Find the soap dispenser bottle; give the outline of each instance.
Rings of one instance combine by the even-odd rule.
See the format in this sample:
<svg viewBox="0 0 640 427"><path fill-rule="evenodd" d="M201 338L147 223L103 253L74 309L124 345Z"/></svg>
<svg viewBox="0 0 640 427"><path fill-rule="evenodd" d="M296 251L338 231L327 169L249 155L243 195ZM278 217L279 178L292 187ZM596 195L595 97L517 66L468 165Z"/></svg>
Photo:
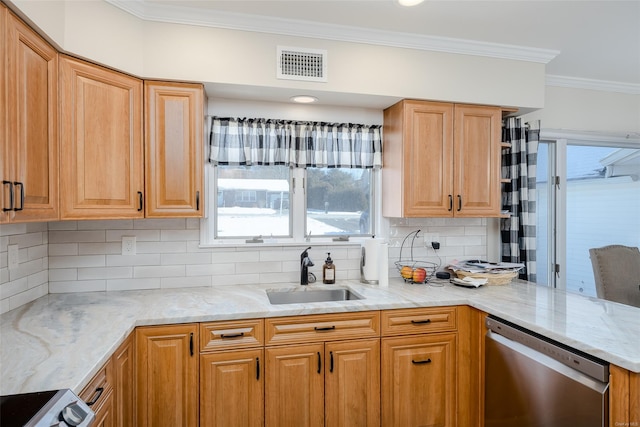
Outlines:
<svg viewBox="0 0 640 427"><path fill-rule="evenodd" d="M323 266L323 284L335 284L335 266L328 252L328 256Z"/></svg>

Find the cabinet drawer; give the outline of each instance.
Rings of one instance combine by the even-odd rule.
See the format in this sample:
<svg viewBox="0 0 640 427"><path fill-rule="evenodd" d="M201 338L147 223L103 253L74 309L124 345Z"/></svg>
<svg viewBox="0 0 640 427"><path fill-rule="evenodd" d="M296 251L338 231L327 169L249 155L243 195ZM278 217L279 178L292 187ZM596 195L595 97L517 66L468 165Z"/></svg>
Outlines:
<svg viewBox="0 0 640 427"><path fill-rule="evenodd" d="M367 311L369 312L314 315L274 318L265 320L266 345L319 342L347 339L377 337L379 333L380 320L378 311Z"/></svg>
<svg viewBox="0 0 640 427"><path fill-rule="evenodd" d="M244 320L204 323L200 323L200 351L203 352L260 346L264 344L264 325L262 319L252 319L248 320Z"/></svg>
<svg viewBox="0 0 640 427"><path fill-rule="evenodd" d="M416 334L447 331L453 331L457 329L457 307L438 307L436 308L423 308L392 310L382 311L382 336Z"/></svg>
<svg viewBox="0 0 640 427"><path fill-rule="evenodd" d="M111 360L109 360L92 379L79 395L80 398L88 404L90 404L91 408L95 411L101 408L108 399L110 399L113 387L112 366Z"/></svg>

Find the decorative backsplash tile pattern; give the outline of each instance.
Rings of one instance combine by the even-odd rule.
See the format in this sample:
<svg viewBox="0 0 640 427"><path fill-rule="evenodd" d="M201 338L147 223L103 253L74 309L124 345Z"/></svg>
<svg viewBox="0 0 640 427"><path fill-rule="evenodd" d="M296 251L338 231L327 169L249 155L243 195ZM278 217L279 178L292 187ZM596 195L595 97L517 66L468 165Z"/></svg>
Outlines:
<svg viewBox="0 0 640 427"><path fill-rule="evenodd" d="M299 280L299 255L306 246L265 246L200 248L199 219L174 219L160 220L148 219L144 220L70 221L31 224L3 225L0 234L0 281L1 313L10 310L48 293L79 292L209 286L243 284L295 282ZM426 219L390 219L389 224L389 266L391 274L395 274L394 262L399 259L401 242L407 234L418 229L422 230L415 242L413 253L415 259L439 263L444 267L451 260L463 257L485 258L487 251L487 219L456 219L430 218ZM311 255L315 265L311 270L321 281L322 263L330 251L337 268L337 280L360 278L360 244L337 246L312 246ZM18 269L8 270L8 244L19 244L20 264ZM121 255L121 236L136 236L136 255ZM425 248L424 233L439 235L441 247L436 254L430 246ZM405 246L403 258L410 257L410 248Z"/></svg>

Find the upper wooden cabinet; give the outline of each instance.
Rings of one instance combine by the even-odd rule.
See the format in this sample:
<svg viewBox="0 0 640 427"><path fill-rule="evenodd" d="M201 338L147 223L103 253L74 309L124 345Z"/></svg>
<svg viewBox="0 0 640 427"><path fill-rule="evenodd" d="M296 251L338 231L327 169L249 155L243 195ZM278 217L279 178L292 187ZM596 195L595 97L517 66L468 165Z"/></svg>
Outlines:
<svg viewBox="0 0 640 427"><path fill-rule="evenodd" d="M500 107L491 107L405 100L390 107L384 111L383 178L383 215L389 217L485 217L500 216L500 153L501 111Z"/></svg>
<svg viewBox="0 0 640 427"><path fill-rule="evenodd" d="M74 58L60 56L61 100L61 219L92 219L194 217L202 217L204 89L200 84L145 81Z"/></svg>
<svg viewBox="0 0 640 427"><path fill-rule="evenodd" d="M0 176L2 180L0 222L48 221L58 219L58 55L55 49L3 6L0 9L1 28L0 33L0 142Z"/></svg>
<svg viewBox="0 0 640 427"><path fill-rule="evenodd" d="M158 82L145 80L145 178L146 198L145 217L201 217L203 213L202 203L203 187L203 125L204 115L203 86L198 84Z"/></svg>
<svg viewBox="0 0 640 427"><path fill-rule="evenodd" d="M61 55L59 63L60 76L61 138L61 172L60 179L62 219L131 218L142 218L144 214L143 133L142 118L142 80L73 58Z"/></svg>

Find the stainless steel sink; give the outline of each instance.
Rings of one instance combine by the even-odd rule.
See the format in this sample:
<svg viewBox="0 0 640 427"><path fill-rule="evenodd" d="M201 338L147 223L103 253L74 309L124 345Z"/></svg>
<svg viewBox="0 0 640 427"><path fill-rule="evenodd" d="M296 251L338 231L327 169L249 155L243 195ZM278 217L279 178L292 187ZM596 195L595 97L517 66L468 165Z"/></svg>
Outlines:
<svg viewBox="0 0 640 427"><path fill-rule="evenodd" d="M364 298L349 289L341 288L334 289L322 289L280 290L266 291L268 297L271 304L286 304L299 303L328 302L354 300L359 300Z"/></svg>

